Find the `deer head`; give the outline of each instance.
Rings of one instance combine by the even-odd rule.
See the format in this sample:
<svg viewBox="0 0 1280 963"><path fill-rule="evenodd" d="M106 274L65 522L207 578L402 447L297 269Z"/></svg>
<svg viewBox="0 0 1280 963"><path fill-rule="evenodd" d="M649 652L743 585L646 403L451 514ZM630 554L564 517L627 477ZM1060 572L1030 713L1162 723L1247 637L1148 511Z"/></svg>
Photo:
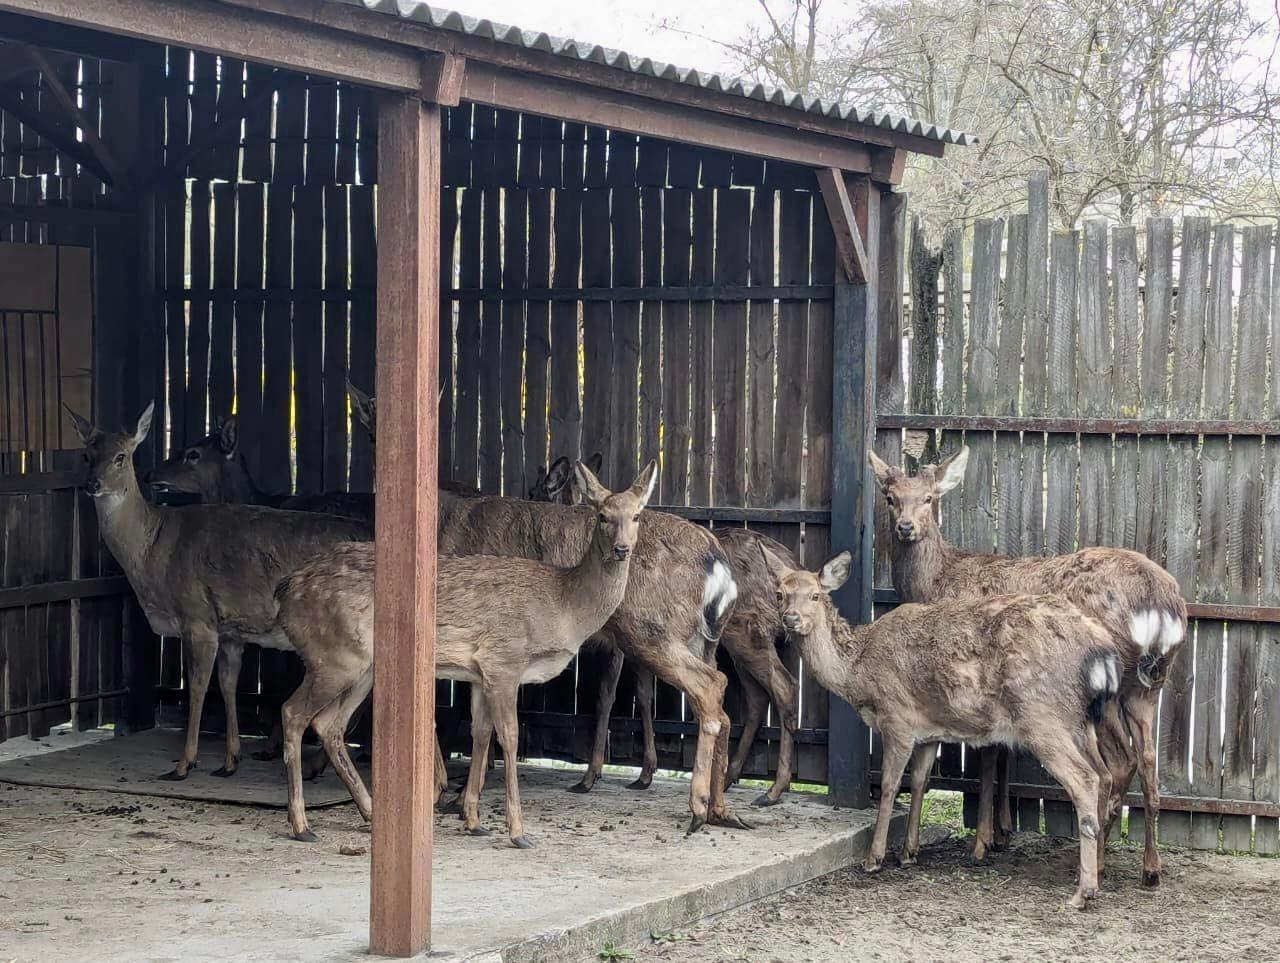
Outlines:
<svg viewBox="0 0 1280 963"><path fill-rule="evenodd" d="M347 388L356 420L367 430L372 444L376 444L376 397L367 394L347 380Z"/></svg>
<svg viewBox="0 0 1280 963"><path fill-rule="evenodd" d="M786 631L806 636L812 634L816 626L825 625L832 604L828 596L843 585L849 577L852 559L849 551L842 552L828 561L819 573L798 569L792 569L761 543L761 549L767 567L778 583L777 602Z"/></svg>
<svg viewBox="0 0 1280 963"><path fill-rule="evenodd" d="M137 481L132 460L133 453L149 432L155 407L153 401L143 412L133 433L105 432L71 410L66 409L84 445L84 455L88 468L85 492L96 498L112 497L117 499L137 490Z"/></svg>
<svg viewBox="0 0 1280 963"><path fill-rule="evenodd" d="M966 445L949 458L935 465L922 465L916 476L912 477L886 463L873 452L868 453L878 487L883 495L890 512L891 528L896 538L903 543L915 542L930 534L935 525L934 502L944 494L959 485L963 478L969 452Z"/></svg>
<svg viewBox="0 0 1280 963"><path fill-rule="evenodd" d="M238 454L238 422L234 414L219 422L212 432L179 452L175 453L146 475L144 480L156 491L199 494L205 502L223 501L223 474L229 463L234 463Z"/></svg>
<svg viewBox="0 0 1280 963"><path fill-rule="evenodd" d="M657 462L651 459L629 488L614 494L601 484L593 472L581 461L575 463L574 480L583 503L593 507L598 513L594 537L595 545L605 560L624 561L629 558L635 547L639 534L640 515L651 497L656 480Z"/></svg>
<svg viewBox="0 0 1280 963"><path fill-rule="evenodd" d="M568 458L561 456L555 460L549 469L539 466L539 474L528 493L528 500L539 502L577 502L577 487L570 484L573 478L573 466ZM601 469L603 457L599 451L585 461L585 464L597 477Z"/></svg>

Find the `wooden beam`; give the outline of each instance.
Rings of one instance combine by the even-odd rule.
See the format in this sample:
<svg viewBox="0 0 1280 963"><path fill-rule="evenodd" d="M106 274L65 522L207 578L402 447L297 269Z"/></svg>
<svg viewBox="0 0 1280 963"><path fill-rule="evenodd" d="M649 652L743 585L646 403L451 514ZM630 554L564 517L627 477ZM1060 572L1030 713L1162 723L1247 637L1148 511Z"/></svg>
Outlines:
<svg viewBox="0 0 1280 963"><path fill-rule="evenodd" d="M387 95L379 108L378 217L379 221L377 371L381 440L376 452L376 480L379 502L376 524L374 735L374 817L372 846L370 951L391 956L412 956L428 948L430 932L434 764L434 701L437 463L439 268L441 176L441 107L421 102L416 90L411 96Z"/></svg>
<svg viewBox="0 0 1280 963"><path fill-rule="evenodd" d="M865 144L828 137L802 130L690 108L674 101L659 101L621 91L597 88L546 75L518 72L471 60L467 68L462 95L464 100L679 142L795 163L865 173L871 171L871 151Z"/></svg>
<svg viewBox="0 0 1280 963"><path fill-rule="evenodd" d="M833 360L833 436L831 494L831 553L847 550L854 556L850 577L833 598L842 614L853 622L869 622L872 617L873 592L874 494L867 454L873 448L875 432L875 396L878 331L878 271L864 271L864 284L836 283L834 303ZM862 808L869 805L869 731L857 712L839 697L831 695L829 713L828 779L832 804ZM867 196L865 226L870 264L879 260L879 192L872 192Z"/></svg>
<svg viewBox="0 0 1280 963"><path fill-rule="evenodd" d="M466 69L466 59L451 53L428 52L423 54L421 96L424 101L447 107L456 106L460 103Z"/></svg>
<svg viewBox="0 0 1280 963"><path fill-rule="evenodd" d="M839 267L843 276L836 280L865 286L871 274L867 252L863 237L865 226L860 230L842 171L833 167L815 171L834 234Z"/></svg>
<svg viewBox="0 0 1280 963"><path fill-rule="evenodd" d="M74 131L57 125L49 114L37 110L11 90L0 88L0 110L7 112L41 136L52 148L88 170L109 186L118 186L115 177L88 146L74 137Z"/></svg>
<svg viewBox="0 0 1280 963"><path fill-rule="evenodd" d="M871 175L873 179L884 184L895 186L900 185L905 172L905 165L908 151L901 148L893 148L877 151L873 155Z"/></svg>
<svg viewBox="0 0 1280 963"><path fill-rule="evenodd" d="M7 40L35 44L49 51L122 63L132 62L147 49L145 44L135 40L76 27L53 23L47 20L6 12L0 12L0 36Z"/></svg>
<svg viewBox="0 0 1280 963"><path fill-rule="evenodd" d="M42 73L43 89L63 112L72 125L79 129L83 138L82 142L110 175L113 185L120 186L126 183L128 175L98 133L95 121L87 117L77 103L75 97L62 82L53 64L40 48L26 44L22 49L22 54Z"/></svg>
<svg viewBox="0 0 1280 963"><path fill-rule="evenodd" d="M347 80L381 88L416 93L420 88L420 52L407 46L355 34L344 33L302 17L287 19L259 8L256 4L232 5L212 0L93 0L0 0L0 10L159 43L166 43L317 75ZM295 13L330 5L294 2L290 7Z"/></svg>

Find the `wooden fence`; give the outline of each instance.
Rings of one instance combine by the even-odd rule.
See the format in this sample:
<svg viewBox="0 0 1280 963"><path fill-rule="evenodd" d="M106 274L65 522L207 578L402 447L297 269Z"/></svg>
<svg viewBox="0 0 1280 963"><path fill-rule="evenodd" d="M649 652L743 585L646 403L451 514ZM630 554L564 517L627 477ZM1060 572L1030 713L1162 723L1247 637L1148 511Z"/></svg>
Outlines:
<svg viewBox="0 0 1280 963"><path fill-rule="evenodd" d="M886 330L884 337L907 350L882 354L877 450L892 463L904 463L903 441L926 462L968 443L971 453L963 487L940 501L945 537L964 548L1018 554L1063 553L1091 544L1134 548L1169 568L1191 604L1192 633L1162 695L1159 726L1162 842L1274 854L1280 844L1280 393L1276 357L1280 342L1280 298L1272 296L1272 278L1280 276L1280 250L1271 226L1212 225L1205 218L1150 219L1141 238L1135 229L1090 220L1081 232L1049 234L1046 178L1030 181L1027 213L947 231L939 252L914 233L909 274L911 305L909 331ZM1020 757L1015 774L1022 825L1045 828L1060 835L1073 832L1070 807L1033 758ZM939 759L939 784L972 791L977 758L954 747ZM877 600L892 603L883 520L877 535ZM1130 835L1141 826L1141 808L1132 808Z"/></svg>

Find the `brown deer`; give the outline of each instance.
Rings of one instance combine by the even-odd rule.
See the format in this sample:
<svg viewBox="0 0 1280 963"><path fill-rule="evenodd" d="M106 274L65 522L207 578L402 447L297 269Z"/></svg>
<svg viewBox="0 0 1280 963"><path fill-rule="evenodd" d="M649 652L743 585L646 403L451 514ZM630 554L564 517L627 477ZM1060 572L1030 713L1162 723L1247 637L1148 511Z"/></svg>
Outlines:
<svg viewBox="0 0 1280 963"><path fill-rule="evenodd" d="M1121 801L1136 768L1141 780L1146 818L1143 880L1148 886L1159 884L1160 859L1156 841L1159 801L1155 753L1154 721L1160 689L1186 635L1186 604L1173 577L1156 563L1136 552L1111 548L1087 548L1068 555L1044 557L1013 557L965 552L945 543L933 508L940 497L961 483L968 457L967 446L937 465L924 465L913 478L870 453L871 466L890 513L892 578L899 597L907 602L970 598L1013 592L1050 594L1068 600L1106 627L1120 648L1124 670L1117 708L1105 716L1101 737L1103 753L1112 769L1113 792L1106 821L1108 826L1119 815ZM990 751L984 757L979 829L974 856L980 859L992 840L991 783L996 766ZM1001 821L1007 829L1007 794L1003 795Z"/></svg>
<svg viewBox="0 0 1280 963"><path fill-rule="evenodd" d="M512 844L523 849L532 845L523 827L517 772L518 729L517 696L520 684L545 682L562 672L587 638L597 633L622 601L640 536L642 513L655 485L657 465L651 461L626 492L610 493L581 462L575 466L575 481L594 519L575 565L566 568L518 557L440 557L437 581L436 676L471 683L473 752L462 808L466 831L474 835L489 835L479 822L478 801L485 777L488 748L495 727L504 756L507 824ZM347 754L344 737L347 720L370 690L374 665L373 630L373 545L345 544L310 561L286 578L278 588L279 622L306 664L306 678L283 708L284 754L289 783L289 817L295 839L314 840L305 816L299 753L302 733L309 724L315 728L364 818L371 818L371 798Z"/></svg>
<svg viewBox="0 0 1280 963"><path fill-rule="evenodd" d="M904 865L916 861L919 848L919 802L940 740L963 741L974 745L1019 744L1033 752L1069 793L1080 827L1079 881L1068 905L1080 909L1098 892L1098 846L1111 776L1099 753L1096 728L1120 684L1121 660L1110 631L1065 600L1048 596L998 595L975 599L948 599L927 605L906 603L868 625L851 625L837 613L829 595L847 580L851 560L847 551L828 561L819 574L794 569L763 548L765 560L780 584L778 603L785 626L798 645L807 667L824 686L847 701L881 734L883 747L881 795L873 839L863 867L869 872L879 871L885 857L890 819L908 761L912 761L912 806L902 856Z"/></svg>
<svg viewBox="0 0 1280 963"><path fill-rule="evenodd" d="M733 611L738 590L725 552L712 533L663 512L644 513L624 600L596 637L612 647L610 664L600 683L593 758L576 791L588 791L603 768L609 716L624 655L687 694L700 724L690 798L691 832L706 823L747 828L727 807L723 795L730 725L722 704L727 679L707 661ZM590 538L595 513L587 506L568 506L509 498L488 497L442 502L438 550L441 555L487 555L524 557L564 567L577 564Z"/></svg>
<svg viewBox="0 0 1280 963"><path fill-rule="evenodd" d="M528 493L528 498L532 501L565 504L575 504L575 498L580 497L576 488L571 484L573 476L573 465L567 457L561 456L555 460L549 469L539 465L538 474ZM591 471L598 476L603 462L603 454L597 451L588 458L584 462Z"/></svg>
<svg viewBox="0 0 1280 963"><path fill-rule="evenodd" d="M181 637L189 698L185 746L175 769L161 778L183 780L196 765L202 707L215 665L226 708L227 738L224 765L212 774L229 777L239 765L240 744L235 697L244 643L249 642L272 648L291 648L287 638L275 624L274 590L280 579L310 557L339 543L371 538L368 527L354 520L249 506L228 505L156 506L142 498L133 463L134 451L150 432L154 403L144 411L132 433L104 432L73 412L68 412L84 444L88 470L85 491L94 498L102 539L124 570L154 633Z"/></svg>

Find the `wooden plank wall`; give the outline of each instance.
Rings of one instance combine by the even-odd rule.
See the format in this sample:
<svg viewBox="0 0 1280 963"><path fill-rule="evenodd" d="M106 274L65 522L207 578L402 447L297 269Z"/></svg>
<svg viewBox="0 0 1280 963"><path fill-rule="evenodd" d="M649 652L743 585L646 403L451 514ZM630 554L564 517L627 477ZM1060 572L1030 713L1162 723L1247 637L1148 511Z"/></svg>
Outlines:
<svg viewBox="0 0 1280 963"><path fill-rule="evenodd" d="M1095 544L1135 548L1169 568L1190 602L1272 607L1280 603L1276 540L1280 538L1280 481L1276 451L1280 428L1275 343L1280 303L1271 290L1280 252L1272 228L1153 218L1137 229L1088 220L1080 231L1048 235L1046 182L1042 174L1031 179L1027 213L948 230L938 252L916 231L910 256L909 392L893 412L933 415L1076 417L1272 420L1266 434L1136 435L1000 430L913 433L908 447L928 460L970 445L969 477L940 506L946 537L966 548L1026 554L1060 553ZM1161 815L1161 840L1201 848L1274 853L1278 844L1280 727L1280 626L1271 621L1198 619L1162 694L1158 752L1163 794L1266 804L1261 815L1217 814L1185 802ZM1019 824L1067 836L1075 831L1069 806L1029 791L1018 801ZM1046 787L1050 782L1034 758L1018 760L1014 782ZM941 776L971 775L970 754L955 749L942 754ZM903 433L897 427L877 435L882 455L898 462ZM1142 834L1142 809L1130 810L1130 839ZM877 563L877 588L888 588L887 563Z"/></svg>

